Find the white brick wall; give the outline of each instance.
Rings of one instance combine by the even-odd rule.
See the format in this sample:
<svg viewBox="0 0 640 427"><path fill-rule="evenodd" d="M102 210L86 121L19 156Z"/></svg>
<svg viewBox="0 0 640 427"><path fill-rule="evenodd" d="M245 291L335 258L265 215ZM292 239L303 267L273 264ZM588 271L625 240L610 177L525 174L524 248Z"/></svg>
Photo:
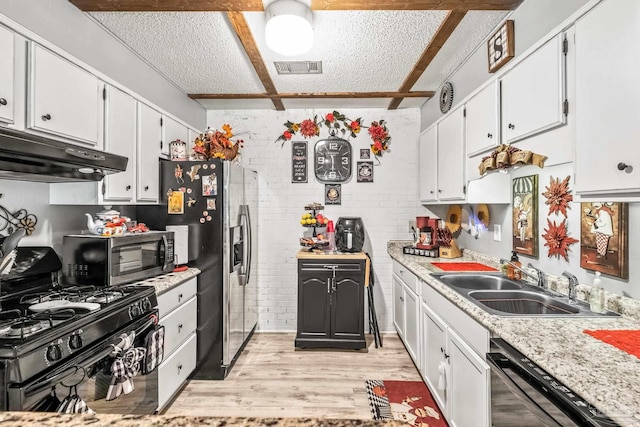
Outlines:
<svg viewBox="0 0 640 427"><path fill-rule="evenodd" d="M305 230L299 223L305 204L316 201L324 203L324 185L316 181L313 172L313 147L316 141L328 137L327 128L322 128L320 137L308 140L308 183L291 183L291 148L288 142L282 147L273 141L286 129L283 125L287 120L297 122L315 115L323 115L333 110L327 108L320 110L289 110L282 112L266 110L207 111L207 125L217 129L228 122L236 132L247 130L254 135L245 138L245 145L242 155L242 164L258 171L260 184L259 229L258 233L259 245L259 314L258 329L262 331L295 331L297 311L297 275L295 255L300 248L298 241ZM408 222L423 210L417 201L418 187L418 142L420 123L420 113L418 108L391 111L382 109L340 110L349 118L363 117L362 123L368 125L371 121L385 119L391 138L390 151L384 154L380 165L374 166L374 183L357 183L355 176L342 186L342 204L338 206L327 206L323 213L335 222L341 216L361 216L367 231L365 249L371 256L375 270L376 287L374 295L379 324L381 331L392 331L391 261L386 252L387 240L409 239ZM368 148L371 141L364 128L358 137L352 140L354 164L359 158L359 148Z"/></svg>

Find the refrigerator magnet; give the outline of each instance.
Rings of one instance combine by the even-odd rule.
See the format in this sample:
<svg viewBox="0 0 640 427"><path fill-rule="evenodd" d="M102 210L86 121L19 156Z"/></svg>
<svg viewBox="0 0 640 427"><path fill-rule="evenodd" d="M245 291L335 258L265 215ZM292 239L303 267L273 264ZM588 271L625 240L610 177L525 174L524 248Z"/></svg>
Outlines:
<svg viewBox="0 0 640 427"><path fill-rule="evenodd" d="M208 165L207 164L203 164L202 167L204 170L208 169Z"/></svg>
<svg viewBox="0 0 640 427"><path fill-rule="evenodd" d="M183 172L183 168L178 164L175 169L174 171L174 175L178 184L184 184Z"/></svg>
<svg viewBox="0 0 640 427"><path fill-rule="evenodd" d="M206 221L211 221L212 219L212 217L211 216L207 216L206 219Z"/></svg>
<svg viewBox="0 0 640 427"><path fill-rule="evenodd" d="M188 170L187 174L192 182L200 179L200 176L198 174L199 171L201 167L201 165L193 165L189 171Z"/></svg>
<svg viewBox="0 0 640 427"><path fill-rule="evenodd" d="M215 173L210 175L206 175L201 177L202 183L202 196L213 196L217 195L217 177Z"/></svg>
<svg viewBox="0 0 640 427"><path fill-rule="evenodd" d="M187 194L191 194L192 192L192 190L193 189L189 188L186 190Z"/></svg>
<svg viewBox="0 0 640 427"><path fill-rule="evenodd" d="M184 214L184 194L180 191L172 191L168 198L168 214Z"/></svg>
<svg viewBox="0 0 640 427"><path fill-rule="evenodd" d="M212 198L208 198L210 199L206 199L206 206L207 210L216 210L216 199Z"/></svg>
<svg viewBox="0 0 640 427"><path fill-rule="evenodd" d="M186 203L189 208L196 204L196 200L190 197L189 198Z"/></svg>
<svg viewBox="0 0 640 427"><path fill-rule="evenodd" d="M205 218L204 217L199 219L200 223L204 224L205 222Z"/></svg>

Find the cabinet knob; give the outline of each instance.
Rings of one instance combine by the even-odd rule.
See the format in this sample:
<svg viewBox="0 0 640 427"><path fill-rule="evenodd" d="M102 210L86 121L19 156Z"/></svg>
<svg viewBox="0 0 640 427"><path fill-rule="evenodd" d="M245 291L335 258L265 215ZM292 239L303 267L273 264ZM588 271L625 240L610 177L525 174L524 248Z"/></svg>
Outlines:
<svg viewBox="0 0 640 427"><path fill-rule="evenodd" d="M4 106L7 105L7 100L4 98L0 98L0 105Z"/></svg>
<svg viewBox="0 0 640 427"><path fill-rule="evenodd" d="M440 189L438 189L438 193L441 193L443 191Z"/></svg>
<svg viewBox="0 0 640 427"><path fill-rule="evenodd" d="M404 297L401 296L400 299L402 301L404 301Z"/></svg>
<svg viewBox="0 0 640 427"><path fill-rule="evenodd" d="M432 190L431 189L430 194L434 194L434 191Z"/></svg>
<svg viewBox="0 0 640 427"><path fill-rule="evenodd" d="M618 163L617 167L619 171L625 171L626 173L630 173L633 171L633 167L632 166L622 162L621 162L619 163Z"/></svg>
<svg viewBox="0 0 640 427"><path fill-rule="evenodd" d="M182 292L181 294L178 295L178 301L180 302L182 300L183 296Z"/></svg>
<svg viewBox="0 0 640 427"><path fill-rule="evenodd" d="M515 125L511 123L509 123L508 126L509 129L515 129Z"/></svg>
<svg viewBox="0 0 640 427"><path fill-rule="evenodd" d="M441 353L444 353L444 349L442 346L440 349Z"/></svg>
<svg viewBox="0 0 640 427"><path fill-rule="evenodd" d="M126 191L130 191L131 189L131 185L127 185L126 187Z"/></svg>
<svg viewBox="0 0 640 427"><path fill-rule="evenodd" d="M144 191L148 191L149 190L149 186L145 186L144 189Z"/></svg>
<svg viewBox="0 0 640 427"><path fill-rule="evenodd" d="M183 327L183 324L179 324L178 327L178 332L180 333Z"/></svg>
<svg viewBox="0 0 640 427"><path fill-rule="evenodd" d="M51 118L52 118L50 114L44 114L46 115L42 115L42 120L45 121L51 120Z"/></svg>
<svg viewBox="0 0 640 427"><path fill-rule="evenodd" d="M183 366L181 365L183 364L181 364L177 366L178 370L179 373L181 371Z"/></svg>
<svg viewBox="0 0 640 427"><path fill-rule="evenodd" d="M492 138L494 136L490 133L488 133L487 136L488 138Z"/></svg>

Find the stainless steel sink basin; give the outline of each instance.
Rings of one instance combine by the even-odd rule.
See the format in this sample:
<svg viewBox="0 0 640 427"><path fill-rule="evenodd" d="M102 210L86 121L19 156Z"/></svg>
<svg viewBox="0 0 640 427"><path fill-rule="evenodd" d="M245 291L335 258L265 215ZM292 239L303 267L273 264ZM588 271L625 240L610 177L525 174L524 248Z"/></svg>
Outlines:
<svg viewBox="0 0 640 427"><path fill-rule="evenodd" d="M498 275L462 274L446 274L437 277L439 280L453 287L474 290L521 290L524 285Z"/></svg>
<svg viewBox="0 0 640 427"><path fill-rule="evenodd" d="M578 314L580 310L579 306L565 303L549 295L537 292L525 291L472 291L467 295L480 303L495 311L513 314L538 315L567 315Z"/></svg>
<svg viewBox="0 0 640 427"><path fill-rule="evenodd" d="M510 317L585 317L618 316L618 314L610 311L601 314L590 311L588 304L579 301L574 304L570 303L567 297L547 291L524 282L513 281L498 274L482 273L460 273L448 274L444 273L431 275L441 282L462 295L468 300L489 313L497 316Z"/></svg>

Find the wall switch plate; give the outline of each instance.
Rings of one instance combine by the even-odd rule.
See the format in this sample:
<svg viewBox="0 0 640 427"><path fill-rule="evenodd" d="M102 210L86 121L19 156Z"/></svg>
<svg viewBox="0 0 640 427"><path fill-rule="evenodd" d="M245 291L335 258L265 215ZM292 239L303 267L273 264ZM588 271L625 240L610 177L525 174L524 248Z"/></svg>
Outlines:
<svg viewBox="0 0 640 427"><path fill-rule="evenodd" d="M494 224L493 229L493 240L496 241L501 241L501 226L498 224Z"/></svg>

